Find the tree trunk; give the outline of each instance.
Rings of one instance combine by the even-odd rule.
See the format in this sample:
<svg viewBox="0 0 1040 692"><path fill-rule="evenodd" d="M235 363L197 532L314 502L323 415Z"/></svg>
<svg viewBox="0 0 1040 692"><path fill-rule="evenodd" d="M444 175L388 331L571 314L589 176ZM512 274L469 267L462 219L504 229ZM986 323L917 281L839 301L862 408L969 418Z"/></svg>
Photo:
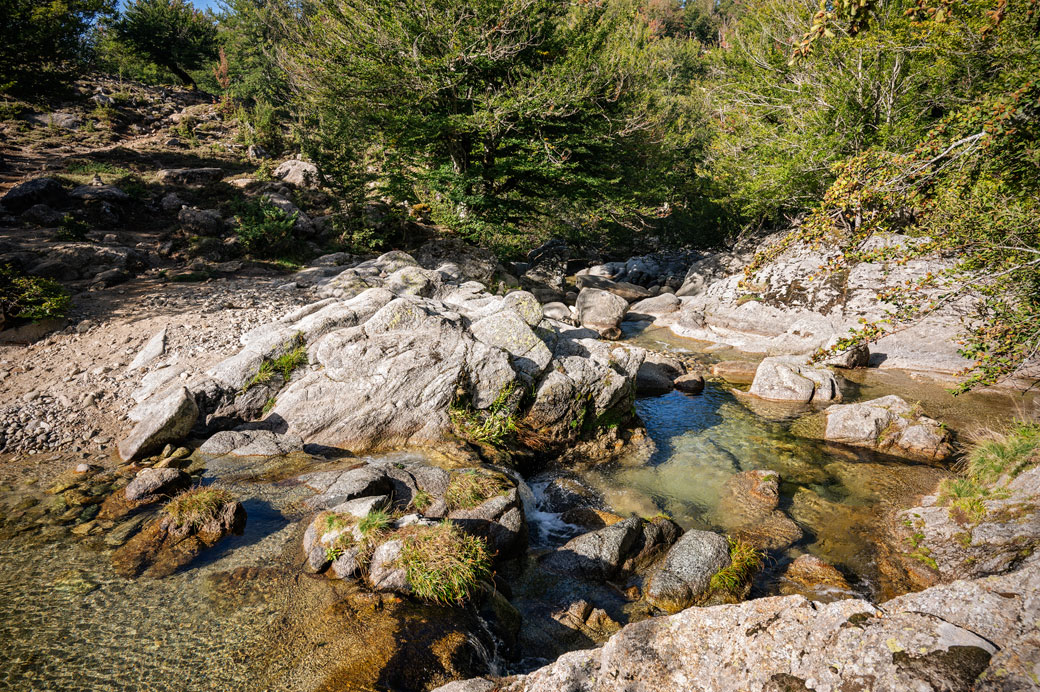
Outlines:
<svg viewBox="0 0 1040 692"><path fill-rule="evenodd" d="M172 63L163 65L172 72L177 77L181 80L184 85L189 87L194 90L197 90L197 85L194 79L185 71L177 65Z"/></svg>

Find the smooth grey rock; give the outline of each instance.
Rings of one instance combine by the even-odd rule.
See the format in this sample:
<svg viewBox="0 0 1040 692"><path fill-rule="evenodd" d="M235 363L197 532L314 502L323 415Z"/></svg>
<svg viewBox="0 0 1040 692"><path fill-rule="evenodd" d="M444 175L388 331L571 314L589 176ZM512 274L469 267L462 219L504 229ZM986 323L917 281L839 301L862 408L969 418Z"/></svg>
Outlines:
<svg viewBox="0 0 1040 692"><path fill-rule="evenodd" d="M652 575L646 588L646 596L649 602L669 612L676 612L694 604L707 593L712 575L730 564L728 540L713 532L692 530L687 532L673 545Z"/></svg>
<svg viewBox="0 0 1040 692"><path fill-rule="evenodd" d="M475 508L455 510L448 514L448 519L470 534L485 539L489 548L498 559L512 557L526 549L527 530L526 517L518 492L515 488L504 494L490 498Z"/></svg>
<svg viewBox="0 0 1040 692"><path fill-rule="evenodd" d="M336 471L313 474L306 474L299 479L319 493L306 501L307 506L318 509L327 509L357 498L387 496L393 493L394 488L391 480L384 469L367 466L340 472Z"/></svg>
<svg viewBox="0 0 1040 692"><path fill-rule="evenodd" d="M577 276L576 284L579 289L592 288L607 291L624 299L629 302L640 301L651 297L650 291L640 286L623 282L616 282L603 277L589 275Z"/></svg>
<svg viewBox="0 0 1040 692"><path fill-rule="evenodd" d="M52 178L42 177L30 180L14 186L0 199L0 203L8 211L15 214L21 213L36 205L41 204L51 206L58 206L66 200L67 195L61 184Z"/></svg>
<svg viewBox="0 0 1040 692"><path fill-rule="evenodd" d="M672 294L665 293L660 295L640 300L630 306L624 318L626 320L643 320L652 321L660 317L672 314L678 311L681 305L679 298Z"/></svg>
<svg viewBox="0 0 1040 692"><path fill-rule="evenodd" d="M542 565L550 571L577 578L599 581L609 580L617 576L623 564L641 531L641 520L637 517L632 517L610 526L575 537L543 559Z"/></svg>
<svg viewBox="0 0 1040 692"><path fill-rule="evenodd" d="M161 447L165 444L182 439L190 432L199 415L199 409L191 392L186 387L180 387L159 395L139 405L139 421L128 437L122 440L118 445L120 457L125 461L129 461Z"/></svg>
<svg viewBox="0 0 1040 692"><path fill-rule="evenodd" d="M505 310L476 321L471 327L472 334L478 341L507 352L512 356L512 363L517 370L532 377L537 377L545 370L552 358L552 354L544 342L535 335L527 321L513 310Z"/></svg>
<svg viewBox="0 0 1040 692"><path fill-rule="evenodd" d="M184 472L174 468L149 468L143 470L125 487L124 494L127 500L133 502L145 501L162 496L171 496L189 487L191 482L190 476Z"/></svg>
<svg viewBox="0 0 1040 692"><path fill-rule="evenodd" d="M690 373L682 376L676 379L673 384L676 389L684 393L691 394L699 394L704 390L705 382L704 376L696 373Z"/></svg>
<svg viewBox="0 0 1040 692"><path fill-rule="evenodd" d="M149 339L135 357L127 368L128 373L147 367L153 361L165 352L166 343L167 327L163 326L160 330Z"/></svg>
<svg viewBox="0 0 1040 692"><path fill-rule="evenodd" d="M219 211L214 209L199 209L185 206L179 209L178 220L185 229L204 236L215 236L220 234L224 226L224 221Z"/></svg>
<svg viewBox="0 0 1040 692"><path fill-rule="evenodd" d="M162 169L157 172L156 177L158 182L164 184L191 186L199 186L219 182L225 175L223 169L212 167L202 168Z"/></svg>
<svg viewBox="0 0 1040 692"><path fill-rule="evenodd" d="M71 198L86 202L97 201L102 201L117 204L129 202L131 199L130 195L121 189L113 185L83 185L75 188L68 194Z"/></svg>
<svg viewBox="0 0 1040 692"><path fill-rule="evenodd" d="M579 293L575 306L577 314L577 318L581 325L594 329L604 338L615 339L620 336L620 324L628 308L628 303L624 298L603 290L594 288L585 288Z"/></svg>
<svg viewBox="0 0 1040 692"><path fill-rule="evenodd" d="M534 295L526 291L512 291L505 296L503 300L503 306L517 313L529 326L534 327L540 324L544 315L543 308Z"/></svg>
<svg viewBox="0 0 1040 692"><path fill-rule="evenodd" d="M572 312L568 306L561 302L549 302L542 306L543 317L550 319L570 324L573 320Z"/></svg>
<svg viewBox="0 0 1040 692"><path fill-rule="evenodd" d="M926 416L918 409L896 395L889 395L877 399L851 404L831 406L824 412L826 423L823 438L829 441L869 448L911 458L940 460L948 457L953 451L950 432L938 422Z"/></svg>
<svg viewBox="0 0 1040 692"><path fill-rule="evenodd" d="M378 495L376 496L361 497L341 503L331 508L330 511L340 514L348 514L357 518L362 518L367 516L373 511L385 509L390 504L390 497L387 495Z"/></svg>
<svg viewBox="0 0 1040 692"><path fill-rule="evenodd" d="M764 359L758 366L749 393L766 400L800 402L829 402L841 400L841 393L836 379L830 371L805 364L804 359L799 357L779 356Z"/></svg>
<svg viewBox="0 0 1040 692"><path fill-rule="evenodd" d="M304 442L299 436L279 434L268 430L244 430L242 431L221 431L210 437L198 450L203 454L217 456L229 455L238 457L253 456L280 456L303 450Z"/></svg>

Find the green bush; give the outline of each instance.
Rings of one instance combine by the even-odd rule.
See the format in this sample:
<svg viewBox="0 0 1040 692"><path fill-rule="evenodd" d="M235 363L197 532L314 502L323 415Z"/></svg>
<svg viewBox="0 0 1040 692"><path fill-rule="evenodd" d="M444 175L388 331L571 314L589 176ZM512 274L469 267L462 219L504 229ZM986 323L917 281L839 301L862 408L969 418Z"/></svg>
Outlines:
<svg viewBox="0 0 1040 692"><path fill-rule="evenodd" d="M258 201L250 201L239 205L239 211L235 218L236 224L236 233L247 253L254 256L264 258L278 258L296 254L294 228L297 217L295 213L290 215L265 198Z"/></svg>
<svg viewBox="0 0 1040 692"><path fill-rule="evenodd" d="M0 267L0 325L4 325L9 321L23 321L34 322L64 316L71 306L71 298L62 286L55 281L41 277L23 275L9 266Z"/></svg>
<svg viewBox="0 0 1040 692"><path fill-rule="evenodd" d="M217 29L213 16L198 10L187 0L135 0L111 26L117 40L133 51L174 74L184 84L193 88L197 85L189 70L199 69L217 56Z"/></svg>

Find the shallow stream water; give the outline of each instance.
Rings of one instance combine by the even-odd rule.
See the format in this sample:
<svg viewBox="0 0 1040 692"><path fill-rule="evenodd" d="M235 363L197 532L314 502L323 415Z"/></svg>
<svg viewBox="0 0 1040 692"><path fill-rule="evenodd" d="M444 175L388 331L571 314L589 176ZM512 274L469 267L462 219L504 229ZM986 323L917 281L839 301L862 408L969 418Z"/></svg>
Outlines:
<svg viewBox="0 0 1040 692"><path fill-rule="evenodd" d="M244 535L227 539L188 569L163 580L124 580L113 573L105 538L71 533L77 521L42 511L56 497L25 483L0 489L0 690L219 690L298 689L299 677L270 674L285 639L279 636L298 571L293 557L304 512L298 503L310 493L300 486L271 479L291 476L293 462L281 462L281 468L210 465L204 482L219 482L243 500L249 517ZM755 587L758 595L775 592L777 574L787 558L809 551L841 567L861 595L877 593L870 524L884 501L927 488L936 479L934 468L794 437L784 416L762 417L743 405L735 389L711 382L701 396L674 393L637 400L636 407L658 449L648 464L618 466L585 474L616 512L651 516L662 511L686 527L719 528L714 512L720 488L731 475L748 469L772 469L783 478L781 507L806 533L792 549L775 556ZM967 433L969 424L995 425L1015 414L1015 404L997 395L953 399L939 387L897 374L869 373L849 389L857 400L894 392L923 402L926 412ZM653 348L694 353L703 363L732 357L659 330L628 333L628 341ZM534 514L533 520L550 523L553 517Z"/></svg>

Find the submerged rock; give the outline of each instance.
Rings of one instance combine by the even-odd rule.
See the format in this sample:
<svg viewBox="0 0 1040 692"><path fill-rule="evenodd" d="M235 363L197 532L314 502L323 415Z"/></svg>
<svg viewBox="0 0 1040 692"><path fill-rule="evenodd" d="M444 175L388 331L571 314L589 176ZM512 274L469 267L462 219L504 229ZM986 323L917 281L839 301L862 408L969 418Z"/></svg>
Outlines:
<svg viewBox="0 0 1040 692"><path fill-rule="evenodd" d="M801 595L814 601L825 602L854 597L855 595L842 573L828 563L813 555L803 554L794 560L781 575L780 592L785 595Z"/></svg>

